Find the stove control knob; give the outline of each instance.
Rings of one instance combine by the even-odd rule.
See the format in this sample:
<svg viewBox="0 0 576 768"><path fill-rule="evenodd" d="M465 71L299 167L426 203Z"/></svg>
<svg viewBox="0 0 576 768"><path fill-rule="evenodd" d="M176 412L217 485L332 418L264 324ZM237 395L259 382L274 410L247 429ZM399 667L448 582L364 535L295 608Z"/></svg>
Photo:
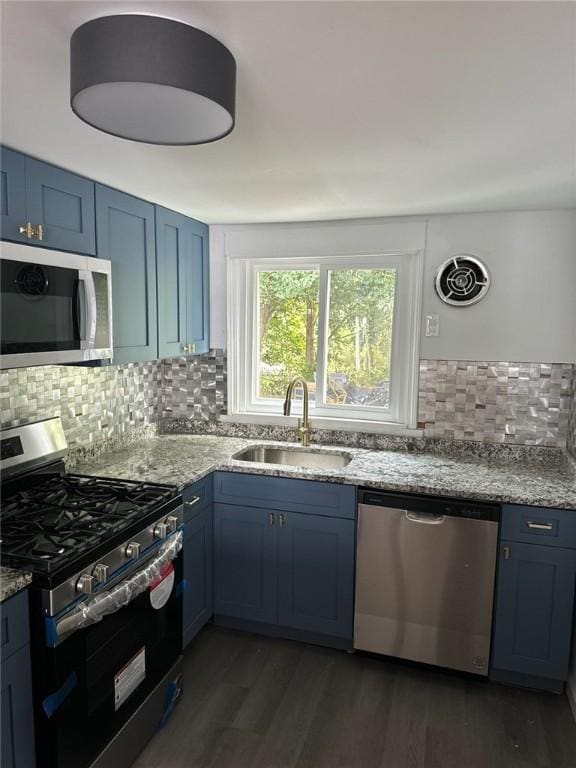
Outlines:
<svg viewBox="0 0 576 768"><path fill-rule="evenodd" d="M102 563L98 563L93 567L92 573L98 584L104 583L107 580L109 571L109 566Z"/></svg>
<svg viewBox="0 0 576 768"><path fill-rule="evenodd" d="M170 515L164 520L167 526L170 533L174 533L177 530L179 522L178 517L174 515Z"/></svg>
<svg viewBox="0 0 576 768"><path fill-rule="evenodd" d="M166 522L159 522L155 527L153 533L155 539L161 539L159 540L166 539L169 532L168 526Z"/></svg>
<svg viewBox="0 0 576 768"><path fill-rule="evenodd" d="M141 551L141 547L140 543L136 542L131 542L126 546L125 553L126 557L130 559L135 559L139 557Z"/></svg>
<svg viewBox="0 0 576 768"><path fill-rule="evenodd" d="M92 594L96 581L93 575L87 574L82 574L76 583L76 591L83 594Z"/></svg>

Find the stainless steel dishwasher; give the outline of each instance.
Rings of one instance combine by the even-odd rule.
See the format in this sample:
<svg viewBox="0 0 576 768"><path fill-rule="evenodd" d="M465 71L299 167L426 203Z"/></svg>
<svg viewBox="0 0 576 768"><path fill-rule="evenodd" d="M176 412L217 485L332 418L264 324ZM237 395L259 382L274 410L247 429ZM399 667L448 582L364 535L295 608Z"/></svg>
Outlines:
<svg viewBox="0 0 576 768"><path fill-rule="evenodd" d="M354 648L480 674L488 675L498 530L499 510L498 505L421 496L399 495L361 489L359 496Z"/></svg>

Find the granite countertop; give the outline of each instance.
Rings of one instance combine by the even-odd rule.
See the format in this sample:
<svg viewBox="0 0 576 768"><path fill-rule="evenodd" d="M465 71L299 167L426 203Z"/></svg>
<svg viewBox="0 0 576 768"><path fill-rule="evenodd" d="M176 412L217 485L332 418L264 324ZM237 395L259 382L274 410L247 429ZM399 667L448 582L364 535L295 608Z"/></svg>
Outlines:
<svg viewBox="0 0 576 768"><path fill-rule="evenodd" d="M0 566L0 603L3 602L28 586L32 580L32 576L31 572L14 570L10 568Z"/></svg>
<svg viewBox="0 0 576 768"><path fill-rule="evenodd" d="M439 455L430 453L386 450L378 451L350 448L313 446L308 450L349 454L353 458L346 467L337 469L313 469L238 461L232 457L244 448L265 445L296 449L301 448L299 444L205 435L164 435L150 438L126 448L106 453L97 458L83 461L72 470L79 473L174 484L182 488L217 470L335 482L400 492L421 493L520 504L576 509L576 471L573 463L561 457L551 464L493 457L487 458Z"/></svg>

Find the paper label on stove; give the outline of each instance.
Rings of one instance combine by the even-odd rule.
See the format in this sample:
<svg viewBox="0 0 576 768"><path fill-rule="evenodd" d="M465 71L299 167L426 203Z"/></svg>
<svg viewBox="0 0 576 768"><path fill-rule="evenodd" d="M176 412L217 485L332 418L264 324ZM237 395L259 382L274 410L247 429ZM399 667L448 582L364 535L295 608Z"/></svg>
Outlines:
<svg viewBox="0 0 576 768"><path fill-rule="evenodd" d="M160 609L167 603L173 588L175 577L174 565L171 562L164 565L158 577L150 584L150 600L151 604L154 609Z"/></svg>
<svg viewBox="0 0 576 768"><path fill-rule="evenodd" d="M115 675L114 681L115 697L115 712L119 709L132 693L146 677L145 646Z"/></svg>

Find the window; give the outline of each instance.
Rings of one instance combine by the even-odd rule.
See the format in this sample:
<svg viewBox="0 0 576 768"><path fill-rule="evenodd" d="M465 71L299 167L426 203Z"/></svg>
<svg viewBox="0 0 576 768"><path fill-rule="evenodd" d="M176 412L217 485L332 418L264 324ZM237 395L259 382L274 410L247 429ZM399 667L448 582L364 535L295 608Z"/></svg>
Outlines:
<svg viewBox="0 0 576 768"><path fill-rule="evenodd" d="M417 352L420 259L418 252L402 255L343 257L312 259L232 259L230 267L229 345L230 359L230 409L233 414L282 414L282 405L289 382L296 376L303 378L308 384L311 419L327 420L326 426L338 427L332 420L388 423L415 427L415 375ZM299 390L293 411L298 413Z"/></svg>

